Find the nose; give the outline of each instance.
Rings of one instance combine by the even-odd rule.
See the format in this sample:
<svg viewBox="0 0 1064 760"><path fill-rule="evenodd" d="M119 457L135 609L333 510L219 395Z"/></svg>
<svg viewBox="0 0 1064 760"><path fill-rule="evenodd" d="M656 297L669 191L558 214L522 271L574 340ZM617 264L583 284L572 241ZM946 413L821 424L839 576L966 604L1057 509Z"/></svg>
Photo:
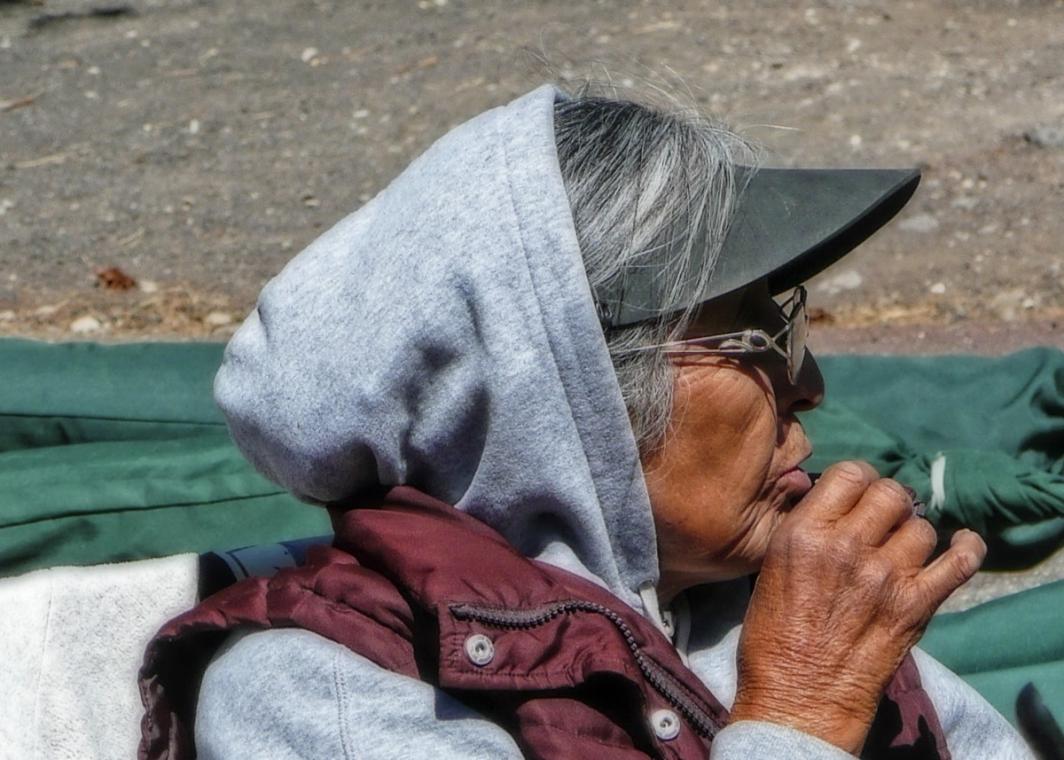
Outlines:
<svg viewBox="0 0 1064 760"><path fill-rule="evenodd" d="M782 382L778 382L776 392L778 407L782 416L810 410L820 405L824 397L824 379L819 367L812 353L807 350L801 369L794 383L790 383L787 378L783 378Z"/></svg>

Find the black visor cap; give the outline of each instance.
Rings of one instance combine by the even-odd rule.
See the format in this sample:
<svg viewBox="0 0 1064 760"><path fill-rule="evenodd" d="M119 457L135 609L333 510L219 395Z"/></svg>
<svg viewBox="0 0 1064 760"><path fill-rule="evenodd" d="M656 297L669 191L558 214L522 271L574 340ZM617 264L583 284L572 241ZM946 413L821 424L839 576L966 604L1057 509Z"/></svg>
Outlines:
<svg viewBox="0 0 1064 760"><path fill-rule="evenodd" d="M772 294L781 293L813 277L859 245L896 215L911 197L921 179L918 169L787 169L765 168L756 170L740 169L737 179L741 193L733 221L708 286L700 289L695 281L683 300L687 304L703 303L767 277ZM670 310L656 284L661 283L660 271L651 265L629 273L624 293L598 293L604 327L621 327L659 317ZM706 250L696 250L694 255L706 255Z"/></svg>

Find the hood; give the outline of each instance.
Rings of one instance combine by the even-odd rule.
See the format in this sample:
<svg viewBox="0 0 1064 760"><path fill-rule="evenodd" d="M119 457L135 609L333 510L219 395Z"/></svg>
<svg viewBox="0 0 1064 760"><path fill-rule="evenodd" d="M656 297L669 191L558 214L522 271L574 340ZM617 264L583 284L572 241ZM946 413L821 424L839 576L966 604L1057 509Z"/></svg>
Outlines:
<svg viewBox="0 0 1064 760"><path fill-rule="evenodd" d="M658 582L655 534L637 449L591 296L556 155L553 114L554 99L567 96L545 85L505 106L486 112L446 134L369 203L334 226L291 261L262 291L256 308L232 338L215 382L215 395L238 447L256 468L303 500L322 504L340 501L382 486L409 485L461 509L497 530L519 551L594 577L638 610L640 590Z"/></svg>

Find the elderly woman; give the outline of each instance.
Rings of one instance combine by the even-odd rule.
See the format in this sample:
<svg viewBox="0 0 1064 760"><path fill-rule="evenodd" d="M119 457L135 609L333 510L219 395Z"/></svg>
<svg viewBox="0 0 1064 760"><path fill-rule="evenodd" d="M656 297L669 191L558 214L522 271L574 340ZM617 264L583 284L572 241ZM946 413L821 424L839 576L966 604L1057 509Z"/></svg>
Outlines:
<svg viewBox="0 0 1064 760"><path fill-rule="evenodd" d="M233 586L167 626L150 648L141 684L147 706L141 757L398 758L638 758L1027 757L1018 735L976 693L914 646L938 604L977 570L986 551L978 535L962 530L935 560L936 535L903 487L855 461L832 466L814 485L801 466L811 447L795 415L822 400L822 378L806 347L805 293L799 284L846 253L896 213L917 186L917 172L752 170L740 139L702 120L608 98L570 97L546 86L454 129L369 203L323 235L271 282L228 348L215 388L236 442L256 467L301 498L330 507L337 537L303 567Z"/></svg>

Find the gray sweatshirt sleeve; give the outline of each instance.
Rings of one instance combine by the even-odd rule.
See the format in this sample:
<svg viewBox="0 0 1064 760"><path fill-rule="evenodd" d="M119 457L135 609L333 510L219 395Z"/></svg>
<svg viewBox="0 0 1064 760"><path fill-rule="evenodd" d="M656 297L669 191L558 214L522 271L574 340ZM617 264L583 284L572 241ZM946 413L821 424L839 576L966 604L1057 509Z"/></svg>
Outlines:
<svg viewBox="0 0 1064 760"><path fill-rule="evenodd" d="M307 631L283 629L233 636L214 658L203 679L196 719L196 744L199 757L208 760L242 757L287 760L318 758L373 760L433 757L445 759L522 758L518 747L503 729L432 686L387 671L339 645ZM936 707L954 757L1028 760L1034 758L1016 731L979 694L927 654L914 649L925 687ZM842 760L853 757L834 746L796 730L767 722L741 721L725 728L714 740L711 760L784 759L798 760Z"/></svg>
<svg viewBox="0 0 1064 760"><path fill-rule="evenodd" d="M739 721L724 728L713 741L710 760L746 760L750 758L760 758L770 760L852 760L853 756L833 745L812 736L778 724L756 721Z"/></svg>
<svg viewBox="0 0 1064 760"><path fill-rule="evenodd" d="M346 760L398 760L431 757L446 760L509 760L523 757L512 738L504 730L432 686L389 672L339 645L307 631L282 629L233 636L215 657L203 677L196 719L196 746L200 760L222 760L239 757L287 760L336 757ZM815 738L778 725L749 721L725 728L714 741L712 760L747 760L754 757L806 760L835 760L851 756Z"/></svg>
<svg viewBox="0 0 1064 760"><path fill-rule="evenodd" d="M936 709L950 749L954 758L986 758L996 760L1036 760L1020 735L997 710L967 683L928 654L915 647L913 652L924 687Z"/></svg>
<svg viewBox="0 0 1064 760"><path fill-rule="evenodd" d="M914 647L913 652L924 686L939 716L952 756L958 759L1035 760L1034 756L1016 730L974 689L922 650ZM786 758L798 760L831 760L853 757L833 746L808 735L775 724L744 720L726 728L716 737L711 760L737 760L741 758Z"/></svg>
<svg viewBox="0 0 1064 760"><path fill-rule="evenodd" d="M307 631L282 629L234 636L215 657L203 677L196 717L196 748L201 760L223 760L233 758L383 760L435 758L461 760L521 758L521 753L507 732L434 687L382 669L348 649Z"/></svg>

